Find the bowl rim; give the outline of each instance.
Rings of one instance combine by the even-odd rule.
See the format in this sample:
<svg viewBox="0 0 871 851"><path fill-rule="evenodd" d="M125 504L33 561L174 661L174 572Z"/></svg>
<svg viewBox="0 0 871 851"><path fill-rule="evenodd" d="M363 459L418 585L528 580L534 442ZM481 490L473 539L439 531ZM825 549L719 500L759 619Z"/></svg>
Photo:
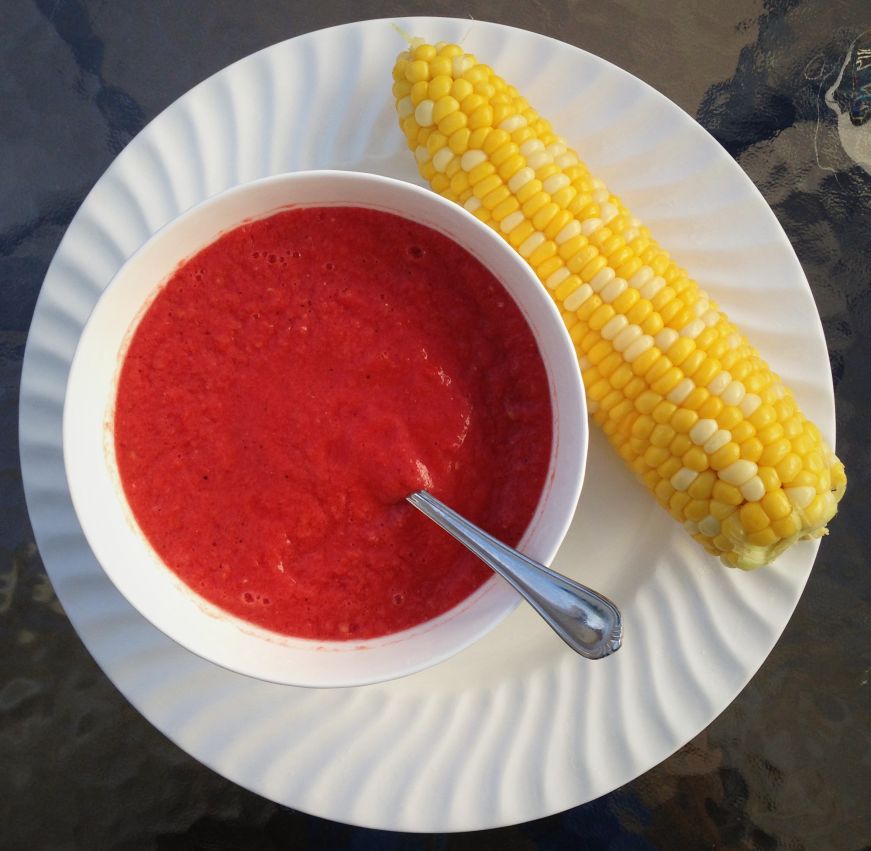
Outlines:
<svg viewBox="0 0 871 851"><path fill-rule="evenodd" d="M557 308L524 259L494 231L462 207L417 184L377 174L331 169L276 173L232 186L201 200L159 227L125 259L99 296L87 318L72 358L65 388L62 427L63 462L72 502L82 532L100 568L127 602L164 635L191 652L219 666L255 679L285 685L320 688L353 687L405 677L444 661L488 634L521 604L522 598L512 590L513 600L466 637L414 664L400 666L391 673L337 678L320 674L315 681L281 672L267 673L226 661L219 648L195 646L174 629L160 623L117 583L116 569L97 554L102 547L91 524L87 522L80 479L75 470L70 399L81 366L82 354L93 321L110 295L118 289L144 254L168 235L201 216L210 209L273 185L286 185L290 199L283 206L264 208L258 214L236 218L234 223L221 228L198 247L167 265L170 271L150 289L124 331L124 340L117 352L116 377L130 338L153 300L173 271L208 245L244 223L265 218L287 208L325 206L360 206L370 209L381 209L407 219L411 216L376 203L330 201L315 203L294 201L292 195L295 184L331 180L350 185L379 184L413 195L461 223L456 227L470 233L464 242L454 234L444 234L477 257L479 253L468 244L484 238L514 267L512 274L523 275L534 284L531 298L543 304L565 355L574 365L575 403L579 403L579 432L572 435L576 459L573 491L553 536L546 563L550 563L568 531L578 503L586 469L589 433L585 396L573 346ZM480 598L505 582L494 573L474 592L445 613L406 630L360 641L327 641L289 637L293 644L309 651L352 653L401 642L413 634L438 629L442 624L476 604ZM154 552L155 558L180 586L202 604L201 608L241 627L242 631L270 641L288 639L223 610L193 592ZM558 421L556 390L550 365L543 357L551 388L554 426ZM122 488L119 501L133 520L134 532L151 547L131 512ZM521 301L509 292L531 327L536 332ZM553 446L548 479L552 478L558 452ZM547 483L535 512L537 517L546 503ZM424 223L430 228L444 232L431 222ZM114 450L105 449L114 462ZM114 389L110 395L110 404L114 404Z"/></svg>

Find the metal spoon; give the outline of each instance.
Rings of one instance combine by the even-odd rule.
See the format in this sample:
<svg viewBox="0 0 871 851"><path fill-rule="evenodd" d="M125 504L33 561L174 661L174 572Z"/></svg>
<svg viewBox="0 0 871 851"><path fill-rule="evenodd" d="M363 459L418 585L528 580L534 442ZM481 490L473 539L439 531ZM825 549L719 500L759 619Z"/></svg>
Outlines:
<svg viewBox="0 0 871 851"><path fill-rule="evenodd" d="M495 539L423 489L405 497L408 501L459 541L511 584L538 612L568 646L587 659L599 659L616 652L622 644L622 619L619 609L609 599L529 558Z"/></svg>

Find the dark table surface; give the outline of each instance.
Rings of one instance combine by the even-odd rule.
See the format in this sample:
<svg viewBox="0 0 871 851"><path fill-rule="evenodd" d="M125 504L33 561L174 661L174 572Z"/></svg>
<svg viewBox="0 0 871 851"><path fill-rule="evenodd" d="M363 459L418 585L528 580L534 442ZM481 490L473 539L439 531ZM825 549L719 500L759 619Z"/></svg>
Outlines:
<svg viewBox="0 0 871 851"><path fill-rule="evenodd" d="M850 108L851 47L858 37L870 48L871 8L862 0L745 0L683 4L552 0L510 3L320 2L161 0L146 3L66 0L5 0L0 6L0 636L0 845L1 849L564 848L858 849L871 847L869 583L863 544L871 524L866 495L871 475L867 430L871 389L871 122L849 130L824 99L847 61L839 109ZM838 452L846 464L851 485L796 611L777 646L744 691L705 731L653 770L601 799L537 822L473 834L417 836L354 828L308 816L255 796L202 766L168 741L131 707L89 657L54 595L27 519L17 447L18 387L27 331L46 268L79 204L118 152L153 117L199 81L254 50L315 29L365 18L433 14L494 20L553 36L598 54L646 80L699 120L741 165L764 194L788 234L810 281L827 337L837 403Z"/></svg>

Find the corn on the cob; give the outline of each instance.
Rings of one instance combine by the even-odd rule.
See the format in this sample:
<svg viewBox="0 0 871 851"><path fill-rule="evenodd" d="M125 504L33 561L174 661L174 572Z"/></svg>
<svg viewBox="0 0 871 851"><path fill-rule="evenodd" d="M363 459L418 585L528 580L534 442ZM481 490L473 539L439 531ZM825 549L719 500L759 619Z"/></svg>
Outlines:
<svg viewBox="0 0 871 851"><path fill-rule="evenodd" d="M770 562L796 540L824 535L846 486L845 470L778 378L713 301L654 241L650 233L580 161L573 150L513 87L456 45L415 42L396 59L393 90L400 124L421 173L436 192L459 203L502 235L528 261L559 307L578 354L591 415L655 498L709 551L731 566L752 569Z"/></svg>

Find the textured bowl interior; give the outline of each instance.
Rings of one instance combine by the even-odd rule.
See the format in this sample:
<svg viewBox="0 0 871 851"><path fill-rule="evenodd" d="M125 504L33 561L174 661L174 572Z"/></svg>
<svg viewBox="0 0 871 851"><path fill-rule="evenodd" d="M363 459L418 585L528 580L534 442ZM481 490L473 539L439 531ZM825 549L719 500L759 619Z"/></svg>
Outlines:
<svg viewBox="0 0 871 851"><path fill-rule="evenodd" d="M120 487L111 437L111 414L118 370L130 329L162 281L185 259L233 226L289 205L351 204L394 212L444 232L476 255L499 278L521 308L536 336L548 373L554 412L554 442L546 487L520 549L549 564L566 532L576 505L583 474L587 436L584 400L577 365L568 336L553 304L523 261L486 227L459 208L418 187L382 177L344 172L310 172L276 176L240 186L203 202L161 230L124 265L100 299L83 332L70 373L64 415L64 456L72 498L85 535L106 573L125 597L160 630L197 654L227 668L272 682L310 686L358 685L403 676L449 657L491 629L515 607L519 599L509 585L495 575L468 599L440 617L400 633L359 642L312 641L281 636L227 614L192 592L159 560L137 528Z"/></svg>

